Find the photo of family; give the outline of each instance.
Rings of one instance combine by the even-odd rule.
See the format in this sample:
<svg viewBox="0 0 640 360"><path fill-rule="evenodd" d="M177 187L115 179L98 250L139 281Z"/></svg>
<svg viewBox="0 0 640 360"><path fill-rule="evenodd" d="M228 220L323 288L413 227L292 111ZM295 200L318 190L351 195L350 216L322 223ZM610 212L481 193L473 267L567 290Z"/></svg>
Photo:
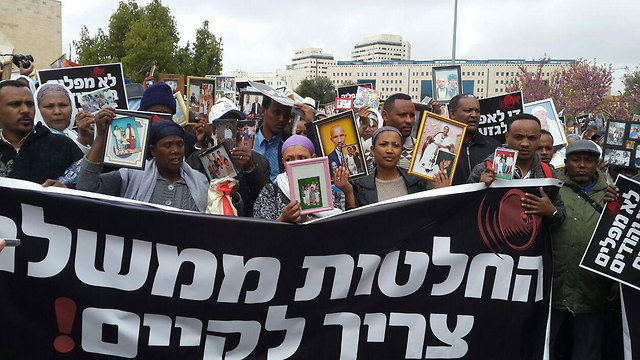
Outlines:
<svg viewBox="0 0 640 360"><path fill-rule="evenodd" d="M368 170L363 161L363 155L362 146L358 129L354 119L354 115L353 111L347 111L334 116L313 122L317 133L321 149L321 156L328 156L329 167L332 178L335 170L342 166L346 166L350 171L349 180L368 175Z"/></svg>
<svg viewBox="0 0 640 360"><path fill-rule="evenodd" d="M109 126L106 141L106 149L104 157L104 163L110 165L122 167L143 168L146 155L146 151L148 132L150 128L150 123L149 119L130 117L121 117L113 120Z"/></svg>
<svg viewBox="0 0 640 360"><path fill-rule="evenodd" d="M235 78L233 77L217 77L216 80L216 91L219 91L224 93L229 92L235 92Z"/></svg>
<svg viewBox="0 0 640 360"><path fill-rule="evenodd" d="M606 144L609 145L613 145L622 146L624 143L624 138L626 127L626 123L624 122L608 121L607 131Z"/></svg>
<svg viewBox="0 0 640 360"><path fill-rule="evenodd" d="M217 144L225 143L228 149L232 149L236 147L236 143L237 139L236 137L237 131L237 119L219 119L213 122L215 134L217 140Z"/></svg>
<svg viewBox="0 0 640 360"><path fill-rule="evenodd" d="M409 169L409 173L418 176L432 180L440 170L446 171L450 179L452 179L456 161L449 167L442 167L438 160L440 150L454 155L454 159L457 158L466 129L466 125L454 121L426 111L422 114L424 119L421 123L421 127L418 130L418 137ZM446 156L443 152L442 157Z"/></svg>
<svg viewBox="0 0 640 360"><path fill-rule="evenodd" d="M261 105L263 99L263 95L258 93L243 93L243 100L241 110L245 115L249 115L253 114L255 116L260 116Z"/></svg>
<svg viewBox="0 0 640 360"><path fill-rule="evenodd" d="M229 152L223 143L211 148L200 155L199 157L205 169L207 176L210 180L216 179L228 176L231 177L235 177L237 173L231 159L230 153Z"/></svg>
<svg viewBox="0 0 640 360"><path fill-rule="evenodd" d="M608 165L629 166L630 164L630 158L631 154L630 151L623 150L609 149L604 149L604 160Z"/></svg>
<svg viewBox="0 0 640 360"><path fill-rule="evenodd" d="M558 118L553 99L550 98L530 103L523 104L523 112L533 115L538 118L541 124L541 128L550 132L553 138L553 144L554 146L567 144L567 140L563 123Z"/></svg>
<svg viewBox="0 0 640 360"><path fill-rule="evenodd" d="M116 91L111 89L107 87L108 88L99 89L79 96L79 102L83 110L91 112L93 114L106 107L118 108L116 102L118 98Z"/></svg>
<svg viewBox="0 0 640 360"><path fill-rule="evenodd" d="M495 171L495 179L511 180L513 179L514 171L516 163L518 151L505 148L496 148L494 155L493 167Z"/></svg>
<svg viewBox="0 0 640 360"><path fill-rule="evenodd" d="M211 107L214 105L215 93L215 85L216 79L210 78L193 77L189 76L187 79L187 87L188 91L187 102L187 108L197 114L195 115L203 114L208 118Z"/></svg>
<svg viewBox="0 0 640 360"><path fill-rule="evenodd" d="M460 94L461 66L445 66L443 67L432 67L432 81L433 87L432 92L434 100L443 103L447 103L456 95Z"/></svg>
<svg viewBox="0 0 640 360"><path fill-rule="evenodd" d="M636 140L640 139L640 124L632 124L634 123L630 124L630 128L629 139Z"/></svg>
<svg viewBox="0 0 640 360"><path fill-rule="evenodd" d="M324 157L303 160L286 162L286 171L289 183L289 188L292 199L298 201L301 206L300 214L308 214L333 209L333 198L331 188L331 179L329 173L328 159Z"/></svg>
<svg viewBox="0 0 640 360"><path fill-rule="evenodd" d="M253 147L255 136L257 130L256 125L257 125L256 121L245 120L241 120L237 122L237 129L236 146L240 145L241 146L248 147L249 149L253 149Z"/></svg>

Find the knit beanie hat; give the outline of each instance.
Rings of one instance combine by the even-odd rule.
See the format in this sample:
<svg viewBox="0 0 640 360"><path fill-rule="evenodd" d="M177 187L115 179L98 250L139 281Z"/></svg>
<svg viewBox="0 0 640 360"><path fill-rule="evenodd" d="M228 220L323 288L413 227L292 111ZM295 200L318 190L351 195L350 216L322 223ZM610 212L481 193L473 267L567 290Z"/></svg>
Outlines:
<svg viewBox="0 0 640 360"><path fill-rule="evenodd" d="M141 111L145 111L152 106L157 105L164 105L168 106L171 110L174 115L176 112L176 102L173 96L171 87L163 82L159 82L150 86L144 91L140 105L139 110Z"/></svg>

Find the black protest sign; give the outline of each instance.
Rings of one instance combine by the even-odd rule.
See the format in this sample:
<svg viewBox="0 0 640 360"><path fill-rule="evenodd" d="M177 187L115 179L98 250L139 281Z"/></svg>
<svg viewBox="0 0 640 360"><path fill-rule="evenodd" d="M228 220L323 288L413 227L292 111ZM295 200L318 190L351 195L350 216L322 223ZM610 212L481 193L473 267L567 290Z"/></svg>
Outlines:
<svg viewBox="0 0 640 360"><path fill-rule="evenodd" d="M371 88L372 88L372 84L370 83L364 83L366 84L348 85L350 86L338 87L337 90L337 97L340 98L351 98L355 99L358 91L358 87Z"/></svg>
<svg viewBox="0 0 640 360"><path fill-rule="evenodd" d="M640 238L640 183L621 175L616 180L620 195L617 201L610 202L603 212L581 261L580 266L584 268L613 279L640 290L640 247L637 242Z"/></svg>
<svg viewBox="0 0 640 360"><path fill-rule="evenodd" d="M0 252L0 347L4 359L120 359L220 359L224 358L277 359L400 359L404 358L543 359L550 297L552 266L550 239L541 217L523 215L520 199L527 192L538 194L538 186L544 186L547 194L557 193L560 182L554 179L528 180L522 188L496 187L486 188L481 184L410 196L402 201L376 205L310 223L297 225L246 218L215 216L178 211L64 189L43 189L39 185L0 177L0 236L21 239L23 245ZM503 227L518 236L504 236Z"/></svg>
<svg viewBox="0 0 640 360"><path fill-rule="evenodd" d="M621 285L621 304L623 333L624 353L624 360L637 359L640 355L640 307L637 305L640 304L640 291L624 285Z"/></svg>
<svg viewBox="0 0 640 360"><path fill-rule="evenodd" d="M478 127L478 131L482 134L493 138L497 140L501 143L505 143L505 139L504 135L507 130L507 121L514 116L523 113L522 91L518 91L510 93L487 98L479 99L480 107L480 117Z"/></svg>
<svg viewBox="0 0 640 360"><path fill-rule="evenodd" d="M80 108L79 97L83 94L108 87L116 92L117 96L116 102L119 109L128 109L127 97L122 67L121 63L115 63L111 64L107 64L83 66L38 70L37 73L40 84L44 84L50 82L58 83L66 87L76 98L76 107Z"/></svg>

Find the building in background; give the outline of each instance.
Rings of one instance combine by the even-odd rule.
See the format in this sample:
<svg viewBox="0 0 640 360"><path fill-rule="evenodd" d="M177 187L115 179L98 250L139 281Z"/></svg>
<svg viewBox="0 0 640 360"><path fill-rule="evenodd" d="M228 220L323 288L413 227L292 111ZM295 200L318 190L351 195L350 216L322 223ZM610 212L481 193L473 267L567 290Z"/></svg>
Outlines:
<svg viewBox="0 0 640 360"><path fill-rule="evenodd" d="M297 50L292 61L292 65L287 66L287 70L299 70L304 73L304 78L313 78L319 76L327 76L328 67L336 64L333 55L324 53L321 48L307 48L305 49Z"/></svg>
<svg viewBox="0 0 640 360"><path fill-rule="evenodd" d="M411 60L411 46L409 42L402 40L401 36L385 34L381 34L366 38L360 43L356 44L351 52L351 61L375 62L399 60Z"/></svg>
<svg viewBox="0 0 640 360"><path fill-rule="evenodd" d="M62 40L61 1L55 0L24 0L20 1L0 1L0 49L2 53L31 54L34 58L34 64L36 68L49 68L51 63L62 55ZM11 59L8 57L3 57L4 62Z"/></svg>

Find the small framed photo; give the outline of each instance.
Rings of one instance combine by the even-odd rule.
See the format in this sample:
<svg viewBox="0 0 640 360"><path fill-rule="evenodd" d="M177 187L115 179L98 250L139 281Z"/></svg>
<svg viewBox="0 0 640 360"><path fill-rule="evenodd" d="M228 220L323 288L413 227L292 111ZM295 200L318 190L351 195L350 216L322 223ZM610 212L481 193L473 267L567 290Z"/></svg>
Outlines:
<svg viewBox="0 0 640 360"><path fill-rule="evenodd" d="M581 132L581 128L579 124L576 124L572 125L566 126L566 133L569 135L576 135L580 136Z"/></svg>
<svg viewBox="0 0 640 360"><path fill-rule="evenodd" d="M176 113L173 117L173 121L180 125L186 124L188 121L188 113L187 108L184 102L182 92L178 91L174 93L174 98L176 102Z"/></svg>
<svg viewBox="0 0 640 360"><path fill-rule="evenodd" d="M636 122L640 122L640 114L635 114L632 116L632 120L630 121Z"/></svg>
<svg viewBox="0 0 640 360"><path fill-rule="evenodd" d="M459 154L466 130L467 125L424 110L418 133L408 173L430 180L434 180L435 175L441 170L446 171L451 183ZM453 163L441 162L445 160L451 156L445 153L454 154Z"/></svg>
<svg viewBox="0 0 640 360"><path fill-rule="evenodd" d="M124 167L138 169L144 169L148 148L148 142L151 120L147 118L135 117L120 117L113 120L109 126L106 136L106 143L103 161L104 164L116 167Z"/></svg>
<svg viewBox="0 0 640 360"><path fill-rule="evenodd" d="M216 91L215 89L216 83L216 78L211 78L187 76L187 109L193 111L197 115L203 114L208 118L211 108L214 104Z"/></svg>
<svg viewBox="0 0 640 360"><path fill-rule="evenodd" d="M380 93L370 88L365 87L361 86L358 86L355 98L353 104L353 108L358 109L362 107L367 106L373 110L377 110L379 106L380 100Z"/></svg>
<svg viewBox="0 0 640 360"><path fill-rule="evenodd" d="M170 86L174 94L178 92L183 93L185 88L184 87L184 75L178 74L158 73L158 81L163 82Z"/></svg>
<svg viewBox="0 0 640 360"><path fill-rule="evenodd" d="M626 149L633 150L635 147L635 141L630 140L626 140L628 141L625 141L625 147Z"/></svg>
<svg viewBox="0 0 640 360"><path fill-rule="evenodd" d="M218 145L210 148L201 154L199 158L203 165L207 176L211 180L226 177L226 176L233 177L237 176L237 172L232 161L232 158L228 149L223 142Z"/></svg>
<svg viewBox="0 0 640 360"><path fill-rule="evenodd" d="M604 150L604 161L609 165L627 166L626 167L630 166L631 151L606 148Z"/></svg>
<svg viewBox="0 0 640 360"><path fill-rule="evenodd" d="M553 100L550 98L530 103L528 103L523 105L523 112L533 115L538 118L541 124L541 128L548 131L552 134L554 146L562 145L567 146L567 139L563 123L559 119Z"/></svg>
<svg viewBox="0 0 640 360"><path fill-rule="evenodd" d="M255 135L257 131L257 122L254 120L238 120L237 123L237 129L236 144L253 150Z"/></svg>
<svg viewBox="0 0 640 360"><path fill-rule="evenodd" d="M461 68L458 64L453 66L432 67L432 95L435 101L447 104L455 96L461 93L460 85L461 83Z"/></svg>
<svg viewBox="0 0 640 360"><path fill-rule="evenodd" d="M618 121L609 121L607 126L606 137L606 144L609 145L624 146L624 140L626 128L626 122Z"/></svg>
<svg viewBox="0 0 640 360"><path fill-rule="evenodd" d="M363 177L368 175L368 170L364 158L364 153L354 114L352 110L312 122L317 134L320 147L319 155L326 156L328 160L330 173L332 178L336 169L344 165L350 170L349 180Z"/></svg>
<svg viewBox="0 0 640 360"><path fill-rule="evenodd" d="M334 109L336 109L339 111L348 110L352 110L353 108L354 99L352 98L336 98L335 101L335 105Z"/></svg>
<svg viewBox="0 0 640 360"><path fill-rule="evenodd" d="M637 143L634 154L635 155L634 157L635 161L633 165L636 167L634 168L640 168L640 143Z"/></svg>
<svg viewBox="0 0 640 360"><path fill-rule="evenodd" d="M518 151L506 148L496 148L494 155L493 167L495 171L495 179L511 180L513 179L514 171L517 159Z"/></svg>
<svg viewBox="0 0 640 360"><path fill-rule="evenodd" d="M225 144L228 149L232 149L236 147L237 137L237 119L216 119L213 123L215 134L217 140L217 144L225 143Z"/></svg>
<svg viewBox="0 0 640 360"><path fill-rule="evenodd" d="M632 123L630 124L629 139L633 140L637 140L640 139L640 124Z"/></svg>
<svg viewBox="0 0 640 360"><path fill-rule="evenodd" d="M244 92L242 95L242 102L241 111L247 116L252 114L256 117L261 117L261 106L263 98L262 94L258 92Z"/></svg>
<svg viewBox="0 0 640 360"><path fill-rule="evenodd" d="M231 92L235 93L236 89L236 82L235 77L223 76L218 76L220 77L216 77L216 91L219 91L225 93Z"/></svg>
<svg viewBox="0 0 640 360"><path fill-rule="evenodd" d="M333 197L331 189L331 178L329 172L329 163L327 157L321 157L289 162L285 165L289 181L289 185L291 197L298 201L301 206L301 214L307 214L329 210L333 210Z"/></svg>
<svg viewBox="0 0 640 360"><path fill-rule="evenodd" d="M118 97L116 91L107 87L105 88L99 89L79 96L79 102L83 110L89 111L93 114L106 107L118 108L116 101Z"/></svg>

